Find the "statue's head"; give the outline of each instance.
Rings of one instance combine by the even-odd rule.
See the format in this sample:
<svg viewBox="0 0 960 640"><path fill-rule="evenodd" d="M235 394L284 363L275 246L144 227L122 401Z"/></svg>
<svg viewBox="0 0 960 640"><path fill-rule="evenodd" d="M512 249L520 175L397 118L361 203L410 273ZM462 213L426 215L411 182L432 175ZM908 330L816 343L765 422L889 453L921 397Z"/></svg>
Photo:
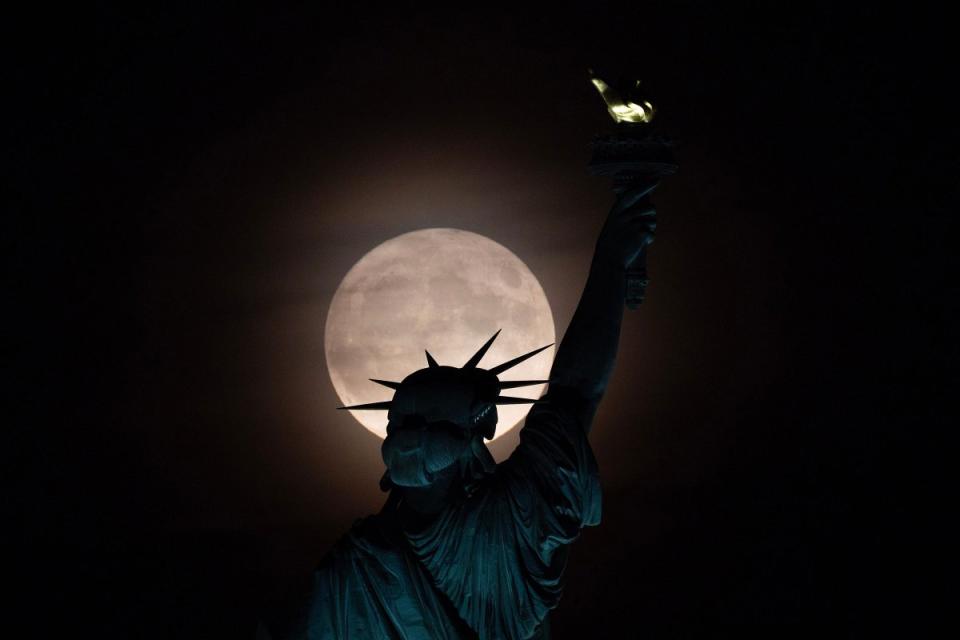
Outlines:
<svg viewBox="0 0 960 640"><path fill-rule="evenodd" d="M388 409L387 435L380 450L388 470L383 484L413 487L430 485L437 476L454 465L468 466L478 461L485 469L493 464L483 440L494 438L498 418L496 405L509 404L536 403L533 399L500 396L500 390L548 382L543 380L500 382L497 375L552 345L542 347L488 370L476 366L500 332L498 331L461 368L439 365L427 351L428 367L411 373L400 383L373 379L373 381L396 390L391 401L339 408L344 409Z"/></svg>

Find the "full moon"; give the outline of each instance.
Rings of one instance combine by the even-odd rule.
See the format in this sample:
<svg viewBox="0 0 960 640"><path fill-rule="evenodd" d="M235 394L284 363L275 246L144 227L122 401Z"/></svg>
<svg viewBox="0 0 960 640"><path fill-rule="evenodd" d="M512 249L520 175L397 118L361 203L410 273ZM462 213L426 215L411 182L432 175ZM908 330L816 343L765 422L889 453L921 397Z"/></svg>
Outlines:
<svg viewBox="0 0 960 640"><path fill-rule="evenodd" d="M508 249L483 235L451 228L430 228L402 234L373 248L349 270L333 296L327 317L324 338L326 360L332 384L344 406L389 400L394 391L368 380L374 378L399 382L416 370L427 367L426 350L442 365L461 367L499 328L501 333L477 366L488 369L556 340L552 312L541 285L525 263ZM551 347L499 375L502 381L547 379L556 347ZM354 419L382 439L386 436L387 412L382 410L349 410ZM509 431L525 417L531 405L500 405L496 438ZM510 389L508 396L540 398L546 385Z"/></svg>

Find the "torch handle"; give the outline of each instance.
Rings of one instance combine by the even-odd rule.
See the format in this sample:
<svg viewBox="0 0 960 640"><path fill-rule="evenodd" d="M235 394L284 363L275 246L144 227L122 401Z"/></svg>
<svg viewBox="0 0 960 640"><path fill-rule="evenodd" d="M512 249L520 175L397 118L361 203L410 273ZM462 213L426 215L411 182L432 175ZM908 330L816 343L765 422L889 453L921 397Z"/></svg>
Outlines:
<svg viewBox="0 0 960 640"><path fill-rule="evenodd" d="M635 310L642 304L645 299L649 279L647 269L647 246L644 246L634 260L626 269L625 288L625 303L628 309ZM637 180L636 176L632 176L631 179L615 181L613 190L618 196L628 189L641 184L642 180ZM659 174L651 174L644 176L645 181L651 178L660 178ZM650 204L648 196L643 199L640 204Z"/></svg>
<svg viewBox="0 0 960 640"><path fill-rule="evenodd" d="M637 309L644 300L648 283L646 247L644 248L626 270L626 289L625 302L628 309Z"/></svg>

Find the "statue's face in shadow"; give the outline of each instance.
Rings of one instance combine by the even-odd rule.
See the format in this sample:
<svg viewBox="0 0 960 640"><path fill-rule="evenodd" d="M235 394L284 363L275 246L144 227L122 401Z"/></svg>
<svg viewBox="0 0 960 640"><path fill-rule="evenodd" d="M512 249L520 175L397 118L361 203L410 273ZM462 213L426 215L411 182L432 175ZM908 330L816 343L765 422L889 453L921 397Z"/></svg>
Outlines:
<svg viewBox="0 0 960 640"><path fill-rule="evenodd" d="M420 416L414 415L390 421L387 428L387 436L382 445L381 452L392 482L397 486L422 487L431 485L441 472L473 455L472 440L481 439L485 429L496 422L496 409L490 405L490 409L482 408L477 412L470 413L464 423L459 424L446 420L428 422Z"/></svg>
<svg viewBox="0 0 960 640"><path fill-rule="evenodd" d="M461 458L469 449L469 432L450 422L428 422L416 416L411 416L404 420L402 424L388 423L387 436L382 445L382 455L393 483L400 486L417 487L430 485L438 474Z"/></svg>

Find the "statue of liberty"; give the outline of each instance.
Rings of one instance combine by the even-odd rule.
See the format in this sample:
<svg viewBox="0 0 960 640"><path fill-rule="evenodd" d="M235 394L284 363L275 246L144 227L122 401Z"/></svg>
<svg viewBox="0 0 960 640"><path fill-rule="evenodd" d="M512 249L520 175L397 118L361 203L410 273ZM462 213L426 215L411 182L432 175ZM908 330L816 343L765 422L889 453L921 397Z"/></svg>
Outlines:
<svg viewBox="0 0 960 640"><path fill-rule="evenodd" d="M399 382L371 379L395 391L392 400L340 408L388 410L387 434L380 450L387 469L379 485L390 495L379 513L360 519L315 568L310 585L276 635L282 638L428 640L524 640L549 638L549 613L560 601L569 549L583 527L600 524L601 496L597 465L587 437L597 409L606 391L616 357L624 306L636 308L644 299L647 284L646 251L656 229L656 211L648 198L661 178L676 172L671 141L649 128L656 110L639 92L640 81L614 86L595 76L591 78L617 125L617 132L594 139L591 173L611 177L617 198L597 239L587 282L552 365L549 380L500 380L499 375L552 345L544 346L486 369L479 365L499 331L460 367L441 365L427 352L427 365ZM484 442L496 434L498 404L534 403L520 432L520 443L506 461L496 465ZM538 400L510 397L503 390L549 382L548 392Z"/></svg>

